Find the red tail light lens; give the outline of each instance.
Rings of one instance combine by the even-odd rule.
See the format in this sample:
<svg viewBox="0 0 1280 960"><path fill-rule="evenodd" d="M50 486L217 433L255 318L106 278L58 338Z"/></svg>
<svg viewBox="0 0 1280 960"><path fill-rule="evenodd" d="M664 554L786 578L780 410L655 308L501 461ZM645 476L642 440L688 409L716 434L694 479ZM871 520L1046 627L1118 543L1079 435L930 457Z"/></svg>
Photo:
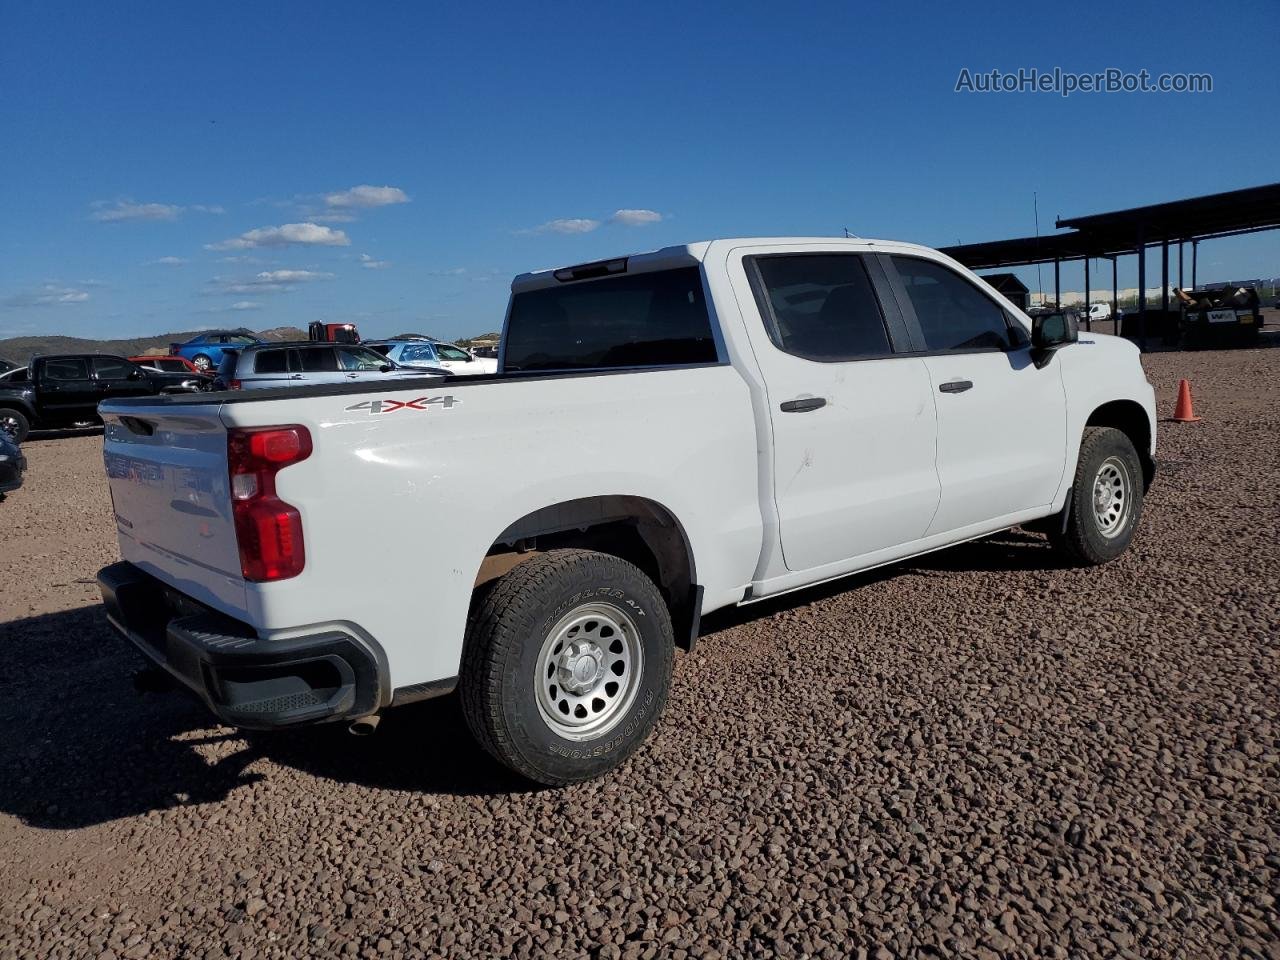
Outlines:
<svg viewBox="0 0 1280 960"><path fill-rule="evenodd" d="M304 426L292 425L264 428L235 428L228 432L228 463L233 515L243 575L246 580L265 583L297 576L305 566L304 538L299 511L276 495L275 478L280 469L309 458L313 448L309 432Z"/></svg>
<svg viewBox="0 0 1280 960"><path fill-rule="evenodd" d="M227 389L232 390L237 390L242 389L242 382L237 379L231 379L227 385Z"/></svg>

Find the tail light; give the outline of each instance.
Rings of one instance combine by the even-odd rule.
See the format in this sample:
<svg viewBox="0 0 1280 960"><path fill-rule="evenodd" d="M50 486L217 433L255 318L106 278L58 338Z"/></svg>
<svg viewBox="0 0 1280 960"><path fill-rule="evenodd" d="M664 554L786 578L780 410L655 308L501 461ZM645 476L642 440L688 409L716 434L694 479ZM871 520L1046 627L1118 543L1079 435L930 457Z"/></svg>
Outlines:
<svg viewBox="0 0 1280 960"><path fill-rule="evenodd" d="M265 582L293 578L303 570L305 562L304 538L299 511L276 496L275 477L281 469L307 459L313 450L310 432L302 425L259 428L235 428L228 432L228 460L233 516L243 576L248 581Z"/></svg>
<svg viewBox="0 0 1280 960"><path fill-rule="evenodd" d="M242 382L238 379L230 379L227 384L227 389L232 390L238 390L242 388Z"/></svg>

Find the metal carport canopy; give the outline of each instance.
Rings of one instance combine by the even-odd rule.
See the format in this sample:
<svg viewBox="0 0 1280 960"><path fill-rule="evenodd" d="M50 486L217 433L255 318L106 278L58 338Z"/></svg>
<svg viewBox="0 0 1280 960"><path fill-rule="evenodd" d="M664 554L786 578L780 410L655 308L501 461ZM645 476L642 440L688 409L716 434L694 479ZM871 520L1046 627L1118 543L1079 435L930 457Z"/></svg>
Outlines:
<svg viewBox="0 0 1280 960"><path fill-rule="evenodd" d="M1132 254L1141 246L1192 241L1280 228L1280 183L1268 185L1111 212L1057 219L1056 226L1073 232L944 247L940 250L972 269L987 269Z"/></svg>

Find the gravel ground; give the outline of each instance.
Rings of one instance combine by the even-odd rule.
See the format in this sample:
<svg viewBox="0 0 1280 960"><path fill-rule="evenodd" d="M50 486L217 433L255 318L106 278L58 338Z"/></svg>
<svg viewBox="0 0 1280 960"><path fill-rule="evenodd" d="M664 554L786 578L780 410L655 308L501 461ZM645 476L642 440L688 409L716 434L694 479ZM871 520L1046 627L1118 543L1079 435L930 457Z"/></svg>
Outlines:
<svg viewBox="0 0 1280 960"><path fill-rule="evenodd" d="M1192 378L1202 424L1162 426L1159 476L1133 550L1118 562L1094 571L1061 570L1040 537L1015 532L707 622L696 653L678 657L672 702L652 742L608 779L560 791L535 791L513 781L472 747L452 698L392 712L374 737L358 740L337 729L250 736L218 725L182 694L136 694L129 679L138 661L105 627L91 579L116 553L97 435L29 442L30 484L1 508L0 605L0 957L600 956L1280 957L1280 697L1276 693L1280 600L1280 350L1148 356L1163 416L1171 412L1177 376Z"/></svg>

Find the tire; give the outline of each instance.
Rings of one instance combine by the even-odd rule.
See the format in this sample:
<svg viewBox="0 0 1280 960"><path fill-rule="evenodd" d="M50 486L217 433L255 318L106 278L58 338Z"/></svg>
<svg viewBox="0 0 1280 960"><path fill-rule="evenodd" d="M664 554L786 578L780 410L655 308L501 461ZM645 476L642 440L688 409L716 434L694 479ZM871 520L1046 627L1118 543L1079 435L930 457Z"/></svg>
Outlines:
<svg viewBox="0 0 1280 960"><path fill-rule="evenodd" d="M1077 565L1096 566L1113 560L1127 549L1136 531L1143 504L1143 473L1138 454L1128 436L1119 430L1106 427L1088 427L1084 429L1074 481L1067 503L1068 514L1065 530L1057 529L1050 535L1052 544Z"/></svg>
<svg viewBox="0 0 1280 960"><path fill-rule="evenodd" d="M668 609L655 584L633 564L607 554L577 549L559 549L525 560L502 577L474 603L468 626L458 687L467 724L479 744L505 766L529 780L548 786L561 786L597 777L623 763L648 736L666 704L675 644Z"/></svg>
<svg viewBox="0 0 1280 960"><path fill-rule="evenodd" d="M21 410L6 407L0 409L0 429L9 433L17 443L22 443L26 438L30 430L30 422Z"/></svg>
<svg viewBox="0 0 1280 960"><path fill-rule="evenodd" d="M198 368L202 372L208 372L213 366L211 358L202 353L195 355L192 359L192 364Z"/></svg>

